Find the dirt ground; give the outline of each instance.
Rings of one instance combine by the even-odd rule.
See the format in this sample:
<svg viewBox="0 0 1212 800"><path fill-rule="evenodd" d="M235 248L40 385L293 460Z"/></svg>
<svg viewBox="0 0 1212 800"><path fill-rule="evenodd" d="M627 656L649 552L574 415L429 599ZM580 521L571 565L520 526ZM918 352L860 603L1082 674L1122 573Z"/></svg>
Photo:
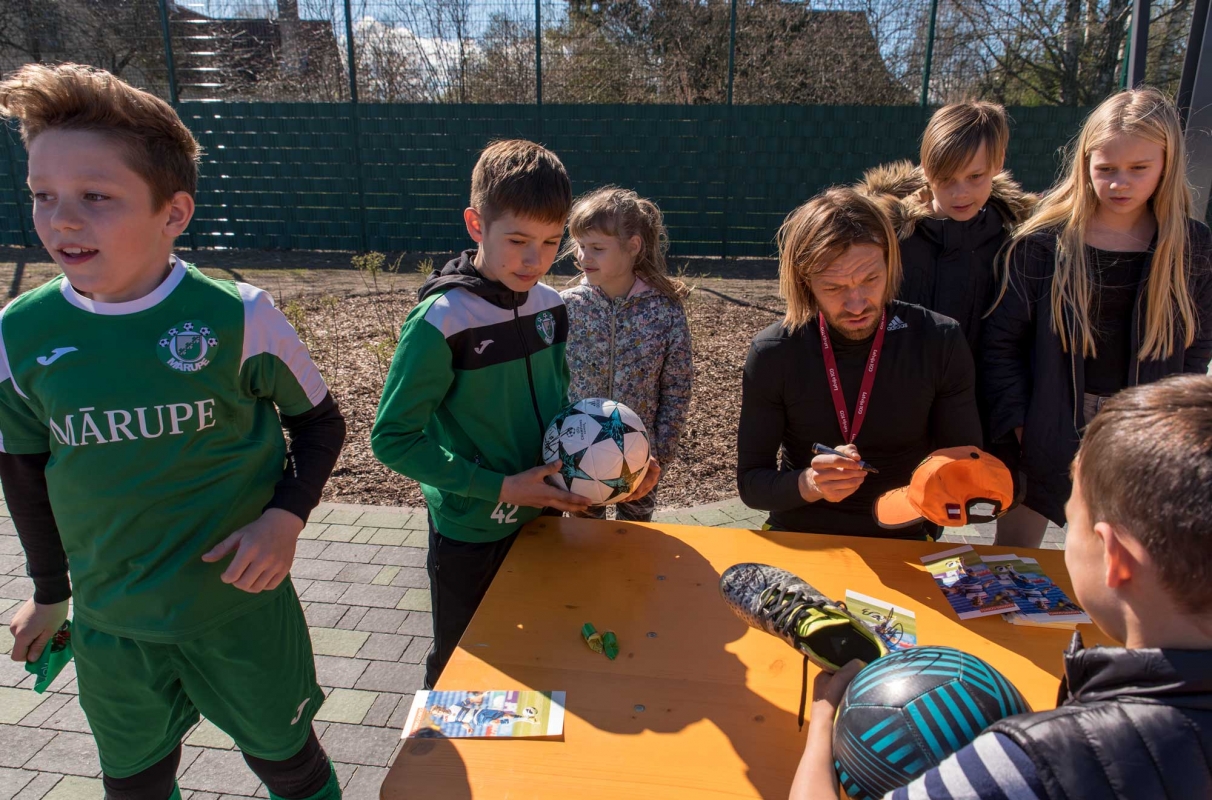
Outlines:
<svg viewBox="0 0 1212 800"><path fill-rule="evenodd" d="M325 492L326 501L415 506L424 502L416 483L390 471L375 459L369 447L369 433L400 325L415 302L415 293L431 263L444 261L448 256L389 255L379 273L352 267L349 253L234 251L185 251L180 254L212 276L249 282L271 292L311 352L347 417L348 435L345 448ZM726 262L702 259L691 261L674 260L673 268L694 288L686 303L693 341L694 391L687 424L679 445L679 457L662 478L659 508L681 508L735 496L735 451L742 365L752 336L781 316L783 305L777 296L776 265L764 260ZM0 276L11 298L54 277L58 270L41 249L0 248ZM561 289L572 273L566 266L547 278L548 284Z"/></svg>

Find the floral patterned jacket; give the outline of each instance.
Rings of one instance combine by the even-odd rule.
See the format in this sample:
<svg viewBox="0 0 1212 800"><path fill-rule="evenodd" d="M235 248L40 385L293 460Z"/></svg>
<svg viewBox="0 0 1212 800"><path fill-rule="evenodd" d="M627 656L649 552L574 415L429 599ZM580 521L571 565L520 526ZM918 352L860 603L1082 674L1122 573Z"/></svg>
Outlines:
<svg viewBox="0 0 1212 800"><path fill-rule="evenodd" d="M692 385L691 337L685 313L680 305L637 278L628 295L612 300L598 288L583 282L560 293L568 309L569 327L566 352L572 377L568 397L573 401L589 397L601 397L621 401L637 413L648 429L652 454L664 468L676 458L678 439L687 417Z"/></svg>

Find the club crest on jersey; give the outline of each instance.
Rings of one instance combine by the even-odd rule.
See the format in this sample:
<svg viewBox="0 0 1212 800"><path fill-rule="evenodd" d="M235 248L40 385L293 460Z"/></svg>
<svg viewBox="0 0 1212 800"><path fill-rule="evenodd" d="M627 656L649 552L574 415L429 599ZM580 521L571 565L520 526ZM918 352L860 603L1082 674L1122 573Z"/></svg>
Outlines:
<svg viewBox="0 0 1212 800"><path fill-rule="evenodd" d="M158 341L158 354L162 362L171 369L186 373L198 372L211 362L214 350L219 346L219 341L211 327L199 320L189 320L178 324L167 330Z"/></svg>
<svg viewBox="0 0 1212 800"><path fill-rule="evenodd" d="M547 345L553 344L555 337L555 332L556 324L554 316L550 311L543 311L535 316L535 322L536 328L540 336Z"/></svg>

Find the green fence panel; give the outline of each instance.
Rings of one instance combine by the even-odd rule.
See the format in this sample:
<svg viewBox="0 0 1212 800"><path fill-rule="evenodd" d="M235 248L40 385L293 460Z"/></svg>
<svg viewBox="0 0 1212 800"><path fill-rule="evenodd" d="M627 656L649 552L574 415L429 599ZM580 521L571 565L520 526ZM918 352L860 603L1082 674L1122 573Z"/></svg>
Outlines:
<svg viewBox="0 0 1212 800"><path fill-rule="evenodd" d="M867 168L895 159L914 159L929 110L920 107L828 106L490 105L184 102L178 109L204 149L196 212L185 246L242 248L356 250L365 244L376 250L453 251L468 245L461 212L468 202L470 175L479 151L494 139L521 137L543 142L562 157L577 194L608 183L628 187L656 201L666 214L673 255L748 257L774 255L774 235L787 213L827 185L855 182ZM1059 150L1075 136L1087 108L1011 108L1012 132L1007 165L1028 190L1042 190L1052 183L1061 163ZM26 154L11 131L8 150L0 153L0 244L18 245L35 240L25 188Z"/></svg>

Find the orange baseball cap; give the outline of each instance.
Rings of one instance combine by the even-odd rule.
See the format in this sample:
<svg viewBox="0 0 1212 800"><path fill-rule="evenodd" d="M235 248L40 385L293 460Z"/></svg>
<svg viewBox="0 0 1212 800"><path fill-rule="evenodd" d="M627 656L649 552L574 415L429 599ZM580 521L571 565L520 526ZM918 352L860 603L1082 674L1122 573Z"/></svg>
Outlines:
<svg viewBox="0 0 1212 800"><path fill-rule="evenodd" d="M957 527L969 524L992 521L1010 509L1013 501L1013 480L1010 472L1000 460L975 447L966 446L936 450L915 469L909 486L887 492L876 500L873 510L877 522L884 528L905 528L924 519L945 527Z"/></svg>

